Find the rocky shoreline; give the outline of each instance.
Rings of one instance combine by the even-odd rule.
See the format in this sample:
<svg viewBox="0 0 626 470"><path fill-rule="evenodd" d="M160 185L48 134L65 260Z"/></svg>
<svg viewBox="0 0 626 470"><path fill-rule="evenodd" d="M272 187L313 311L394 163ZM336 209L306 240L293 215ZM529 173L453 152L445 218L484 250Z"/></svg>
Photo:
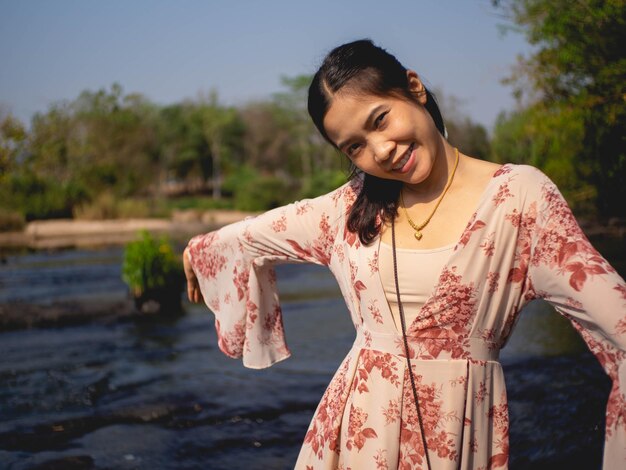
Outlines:
<svg viewBox="0 0 626 470"><path fill-rule="evenodd" d="M147 230L156 235L165 234L174 242L183 243L193 235L206 232L240 220L254 214L234 211L207 211L203 212L191 210L175 212L171 219L147 219L103 220L95 221L62 219L30 222L23 231L0 233L0 268L11 272L10 253L26 250L34 251L85 248L97 248L105 246L121 246L135 239L139 230ZM69 296L61 300L42 303L25 301L0 302L0 331L8 331L32 328L52 328L92 323L113 323L121 321L141 321L161 314L137 310L129 294L121 290L105 294L76 297Z"/></svg>
<svg viewBox="0 0 626 470"><path fill-rule="evenodd" d="M135 309L132 300L120 300L116 298L111 298L95 303L85 300L76 299L45 304L40 304L21 302L12 302L0 304L0 331L8 331L33 328L49 328L76 325L97 322L108 323L141 318L146 318L151 315L143 313Z"/></svg>

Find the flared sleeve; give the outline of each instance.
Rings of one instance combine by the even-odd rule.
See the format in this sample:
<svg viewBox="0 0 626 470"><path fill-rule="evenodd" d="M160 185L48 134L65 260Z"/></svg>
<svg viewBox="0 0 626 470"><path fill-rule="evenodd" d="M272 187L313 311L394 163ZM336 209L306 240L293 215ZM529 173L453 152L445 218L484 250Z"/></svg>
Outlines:
<svg viewBox="0 0 626 470"><path fill-rule="evenodd" d="M603 470L626 469L626 285L624 281L603 257L595 250L581 230L566 202L554 184L543 175L535 201L537 206L531 212L535 222L530 237L529 264L528 268L530 288L536 296L545 299L570 320L611 379L612 386L607 405Z"/></svg>
<svg viewBox="0 0 626 470"><path fill-rule="evenodd" d="M192 238L187 246L191 265L197 277L206 305L214 312L219 348L227 355L234 358L242 357L244 366L251 368L264 368L289 357L290 353L285 341L282 318L276 287L276 278L273 265L277 263L309 262L328 266L330 261L339 218L343 216L341 209L341 196L347 185L338 189L318 198L300 201L224 227L216 231Z"/></svg>

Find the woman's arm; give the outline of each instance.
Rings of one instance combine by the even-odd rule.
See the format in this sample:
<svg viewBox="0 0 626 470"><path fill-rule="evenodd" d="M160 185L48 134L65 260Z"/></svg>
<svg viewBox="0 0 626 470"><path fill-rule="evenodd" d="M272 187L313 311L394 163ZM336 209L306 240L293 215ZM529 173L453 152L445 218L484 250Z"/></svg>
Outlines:
<svg viewBox="0 0 626 470"><path fill-rule="evenodd" d="M284 340L281 311L276 290L276 281L273 265L279 263L310 262L325 265L329 264L332 256L335 238L344 215L344 194L353 191L351 182L334 191L314 199L300 201L224 227L216 231L192 238L185 252L188 295L193 302L202 299L216 315L216 326L220 349L231 357L243 357L244 365L254 368L266 367L291 355Z"/></svg>
<svg viewBox="0 0 626 470"><path fill-rule="evenodd" d="M541 185L541 193L538 199L536 221L529 262L529 280L536 295L548 301L562 314L570 319L613 382L607 406L605 440L604 469L625 468L626 462L626 287L624 281L603 257L595 250L581 230L567 204L556 187L548 178Z"/></svg>

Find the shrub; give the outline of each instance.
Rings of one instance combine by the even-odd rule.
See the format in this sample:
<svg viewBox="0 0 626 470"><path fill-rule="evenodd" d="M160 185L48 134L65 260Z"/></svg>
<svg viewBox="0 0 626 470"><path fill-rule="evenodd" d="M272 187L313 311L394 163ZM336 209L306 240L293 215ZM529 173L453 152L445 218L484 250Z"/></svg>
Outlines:
<svg viewBox="0 0 626 470"><path fill-rule="evenodd" d="M149 300L157 301L162 311L164 306L180 308L181 296L184 283L184 274L181 260L175 255L171 245L164 236L157 240L145 230L139 233L140 238L126 245L122 267L122 278L129 287L135 299L137 307L141 309L142 305Z"/></svg>

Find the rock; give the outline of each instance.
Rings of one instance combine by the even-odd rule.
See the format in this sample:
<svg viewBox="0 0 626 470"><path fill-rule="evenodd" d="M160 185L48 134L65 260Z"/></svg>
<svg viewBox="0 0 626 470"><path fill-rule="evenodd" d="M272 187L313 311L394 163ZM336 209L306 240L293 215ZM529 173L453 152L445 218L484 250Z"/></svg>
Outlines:
<svg viewBox="0 0 626 470"><path fill-rule="evenodd" d="M88 455L81 455L77 456L68 456L46 461L30 468L33 470L85 470L95 468L95 463L92 457Z"/></svg>
<svg viewBox="0 0 626 470"><path fill-rule="evenodd" d="M0 331L34 328L54 327L89 323L97 321L109 322L138 317L147 315L136 310L133 303L130 299L121 300L117 297L113 297L110 301L99 300L95 302L91 300L74 300L54 302L49 304L37 304L21 302L11 302L0 304Z"/></svg>

